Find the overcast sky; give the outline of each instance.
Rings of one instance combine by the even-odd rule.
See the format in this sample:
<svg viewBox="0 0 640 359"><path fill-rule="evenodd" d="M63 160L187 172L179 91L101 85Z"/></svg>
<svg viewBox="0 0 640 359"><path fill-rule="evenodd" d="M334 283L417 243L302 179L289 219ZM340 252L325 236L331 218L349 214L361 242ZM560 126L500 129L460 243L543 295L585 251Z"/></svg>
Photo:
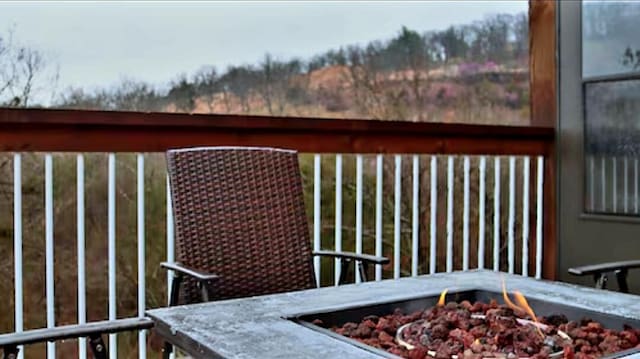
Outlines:
<svg viewBox="0 0 640 359"><path fill-rule="evenodd" d="M304 58L319 52L344 45L392 37L403 25L419 31L445 28L453 24L468 23L494 13L515 13L527 11L527 1L479 1L475 0L459 1L390 2L376 1L363 2L331 1L262 1L205 2L155 2L149 1L127 2L30 2L24 1L0 2L0 35L12 27L19 42L41 50L54 62L60 65L60 85L90 88L112 85L124 77L146 81L156 84L166 83L180 73L190 74L206 63L222 69L231 64L256 63L267 51L282 59L297 56Z"/></svg>

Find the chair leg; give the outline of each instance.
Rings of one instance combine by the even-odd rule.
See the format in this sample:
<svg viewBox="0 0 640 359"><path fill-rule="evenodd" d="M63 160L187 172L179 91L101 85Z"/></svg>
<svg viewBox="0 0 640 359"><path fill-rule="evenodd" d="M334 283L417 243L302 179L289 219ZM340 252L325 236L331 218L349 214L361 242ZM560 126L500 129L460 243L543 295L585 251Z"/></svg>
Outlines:
<svg viewBox="0 0 640 359"><path fill-rule="evenodd" d="M338 284L341 285L345 283L348 274L349 268L350 260L344 258L342 259L341 260L341 269Z"/></svg>
<svg viewBox="0 0 640 359"><path fill-rule="evenodd" d="M182 275L178 274L174 274L171 287L170 292L169 306L173 306L178 305L180 288L182 280ZM173 351L173 345L165 341L163 351L163 358L168 359Z"/></svg>
<svg viewBox="0 0 640 359"><path fill-rule="evenodd" d="M179 300L179 296L180 288L182 280L182 276L178 274L175 274L173 278L171 287L170 292L169 306L174 306L178 304Z"/></svg>
<svg viewBox="0 0 640 359"><path fill-rule="evenodd" d="M606 273L597 273L599 274L594 274L595 287L598 289L606 289L607 285L607 282L608 278Z"/></svg>
<svg viewBox="0 0 640 359"><path fill-rule="evenodd" d="M19 350L17 346L15 345L10 345L2 348L3 352L3 354L2 358L5 359L16 359L18 356Z"/></svg>
<svg viewBox="0 0 640 359"><path fill-rule="evenodd" d="M202 282L199 282L198 285L200 289L201 293L201 298L203 302L208 302L209 300L209 293L207 284Z"/></svg>
<svg viewBox="0 0 640 359"><path fill-rule="evenodd" d="M89 338L89 343L95 359L107 359L107 350L101 335L97 334L99 335L91 335Z"/></svg>
<svg viewBox="0 0 640 359"><path fill-rule="evenodd" d="M367 281L368 263L360 261L357 262L357 264L361 279L362 282L366 282Z"/></svg>
<svg viewBox="0 0 640 359"><path fill-rule="evenodd" d="M621 269L615 272L615 273L619 289L620 292L625 293L629 293L629 290L627 282L627 277L628 271L625 269Z"/></svg>
<svg viewBox="0 0 640 359"><path fill-rule="evenodd" d="M165 342L163 352L163 359L169 359L171 354L173 351L173 347L169 342Z"/></svg>

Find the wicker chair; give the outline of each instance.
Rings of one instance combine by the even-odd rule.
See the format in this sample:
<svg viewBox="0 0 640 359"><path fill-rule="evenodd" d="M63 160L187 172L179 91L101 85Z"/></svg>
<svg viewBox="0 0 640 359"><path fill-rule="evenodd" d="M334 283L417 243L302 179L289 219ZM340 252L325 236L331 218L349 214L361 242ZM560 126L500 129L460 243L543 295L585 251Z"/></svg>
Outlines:
<svg viewBox="0 0 640 359"><path fill-rule="evenodd" d="M167 158L174 212L178 263L162 263L163 268L173 270L175 275L171 292L170 305L269 294L313 288L316 287L312 263L314 256L328 256L342 259L341 283L345 278L351 262L355 264L365 281L368 265L389 263L388 258L344 252L311 251L309 228L305 211L302 184L296 151L264 148L246 148L214 147L172 150L167 153Z"/></svg>

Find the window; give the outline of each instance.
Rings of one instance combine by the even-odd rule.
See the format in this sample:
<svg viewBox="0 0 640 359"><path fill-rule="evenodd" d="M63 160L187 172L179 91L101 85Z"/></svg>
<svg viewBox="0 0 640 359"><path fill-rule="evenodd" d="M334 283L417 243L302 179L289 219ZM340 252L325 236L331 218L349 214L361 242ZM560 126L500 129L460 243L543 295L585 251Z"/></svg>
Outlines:
<svg viewBox="0 0 640 359"><path fill-rule="evenodd" d="M628 215L638 215L640 211L639 185L640 179L639 167L640 151L640 39L637 35L637 24L640 17L640 2L584 1L582 8L582 69L584 92L585 144L585 169L586 173L585 202L587 212L605 214Z"/></svg>

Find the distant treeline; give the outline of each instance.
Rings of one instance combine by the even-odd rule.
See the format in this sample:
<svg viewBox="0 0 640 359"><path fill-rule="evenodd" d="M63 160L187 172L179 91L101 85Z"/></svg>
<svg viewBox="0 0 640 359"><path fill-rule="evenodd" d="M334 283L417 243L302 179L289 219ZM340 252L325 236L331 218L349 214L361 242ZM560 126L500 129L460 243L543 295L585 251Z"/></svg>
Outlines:
<svg viewBox="0 0 640 359"><path fill-rule="evenodd" d="M456 66L459 74L470 74L483 68L505 69L526 68L528 49L528 19L525 13L515 15L503 14L493 15L471 24L452 26L447 29L422 33L403 27L392 39L376 40L363 45L351 45L329 50L307 59L279 59L267 53L257 64L235 65L221 71L211 66L205 66L191 75L179 75L163 92L144 82L125 81L112 88L106 88L91 92L81 89L67 89L56 103L56 107L120 110L164 111L169 110L185 112L197 111L236 113L293 114L303 106L321 105L323 112L349 112L370 117L393 117L399 119L412 119L424 106L424 102L433 102L439 93L428 94L434 70ZM327 77L334 77L336 84L330 87L322 81L314 83L313 74L328 68L338 68ZM501 97L514 97L513 92ZM205 105L199 108L199 102Z"/></svg>

